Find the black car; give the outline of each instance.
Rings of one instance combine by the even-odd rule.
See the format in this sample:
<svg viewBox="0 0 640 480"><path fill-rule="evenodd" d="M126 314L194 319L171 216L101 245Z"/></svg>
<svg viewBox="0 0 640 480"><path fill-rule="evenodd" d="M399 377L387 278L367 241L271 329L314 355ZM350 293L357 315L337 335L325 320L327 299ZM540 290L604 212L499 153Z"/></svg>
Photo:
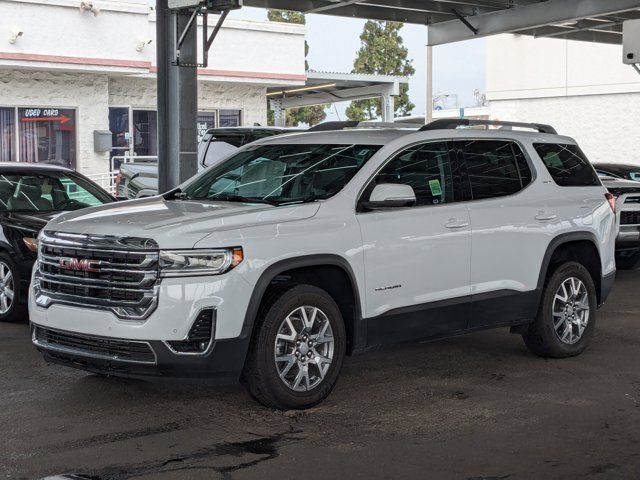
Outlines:
<svg viewBox="0 0 640 480"><path fill-rule="evenodd" d="M609 163L603 163L597 162L592 164L600 177L610 177L635 181L640 181L640 165Z"/></svg>
<svg viewBox="0 0 640 480"><path fill-rule="evenodd" d="M43 164L11 163L0 163L0 322L16 321L25 318L27 294L32 268L37 256L37 238L40 231L52 217L64 212L112 202L116 200L100 187L85 177L67 168Z"/></svg>

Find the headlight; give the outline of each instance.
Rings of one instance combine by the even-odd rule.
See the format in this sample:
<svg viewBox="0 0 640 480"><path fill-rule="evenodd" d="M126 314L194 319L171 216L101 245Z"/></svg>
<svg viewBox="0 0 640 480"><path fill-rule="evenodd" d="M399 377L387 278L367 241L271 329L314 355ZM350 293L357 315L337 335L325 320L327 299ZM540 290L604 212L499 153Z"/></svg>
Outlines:
<svg viewBox="0 0 640 480"><path fill-rule="evenodd" d="M238 265L243 259L243 250L238 247L234 248L209 250L161 250L159 255L161 276L166 277L209 275L218 275L226 272Z"/></svg>
<svg viewBox="0 0 640 480"><path fill-rule="evenodd" d="M39 242L38 238L28 237L23 237L23 241L28 250L32 252L37 253L38 251L38 246Z"/></svg>

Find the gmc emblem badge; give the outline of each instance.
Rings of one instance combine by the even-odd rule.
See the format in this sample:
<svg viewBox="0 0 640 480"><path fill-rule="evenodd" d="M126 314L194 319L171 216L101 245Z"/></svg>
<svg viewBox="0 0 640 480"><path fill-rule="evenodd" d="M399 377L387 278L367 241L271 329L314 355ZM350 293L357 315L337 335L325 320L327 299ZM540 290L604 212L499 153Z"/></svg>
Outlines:
<svg viewBox="0 0 640 480"><path fill-rule="evenodd" d="M59 266L61 269L77 271L90 272L99 272L101 262L97 260L83 259L71 258L67 257L63 257L59 259Z"/></svg>

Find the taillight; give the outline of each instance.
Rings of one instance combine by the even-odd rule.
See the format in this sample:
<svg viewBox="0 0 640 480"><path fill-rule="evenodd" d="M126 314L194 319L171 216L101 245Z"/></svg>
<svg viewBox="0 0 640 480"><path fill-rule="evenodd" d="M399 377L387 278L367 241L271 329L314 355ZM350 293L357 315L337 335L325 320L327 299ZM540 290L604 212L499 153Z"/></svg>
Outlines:
<svg viewBox="0 0 640 480"><path fill-rule="evenodd" d="M610 206L613 213L617 212L616 211L616 198L613 194L609 193L606 193L605 196Z"/></svg>

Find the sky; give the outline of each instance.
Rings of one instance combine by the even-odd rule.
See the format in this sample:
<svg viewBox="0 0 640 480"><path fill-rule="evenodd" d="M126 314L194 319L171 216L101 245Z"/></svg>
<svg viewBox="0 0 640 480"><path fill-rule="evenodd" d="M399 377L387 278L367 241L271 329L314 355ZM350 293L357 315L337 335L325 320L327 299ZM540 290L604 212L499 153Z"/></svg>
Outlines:
<svg viewBox="0 0 640 480"><path fill-rule="evenodd" d="M433 48L434 93L458 95L459 107L473 106L475 99L473 93L475 89L485 92L485 39L477 39ZM307 15L307 39L310 48L308 58L310 68L314 70L334 72L350 72L357 52L360 46L360 36L365 20L337 17L325 15ZM426 30L424 26L406 24L401 33L416 72L410 79L409 97L416 106L412 113L416 115L424 115L426 102ZM266 10L247 7L231 12L229 18L266 21ZM344 110L347 105L343 103L337 105L333 111L328 111L327 120L345 119Z"/></svg>

